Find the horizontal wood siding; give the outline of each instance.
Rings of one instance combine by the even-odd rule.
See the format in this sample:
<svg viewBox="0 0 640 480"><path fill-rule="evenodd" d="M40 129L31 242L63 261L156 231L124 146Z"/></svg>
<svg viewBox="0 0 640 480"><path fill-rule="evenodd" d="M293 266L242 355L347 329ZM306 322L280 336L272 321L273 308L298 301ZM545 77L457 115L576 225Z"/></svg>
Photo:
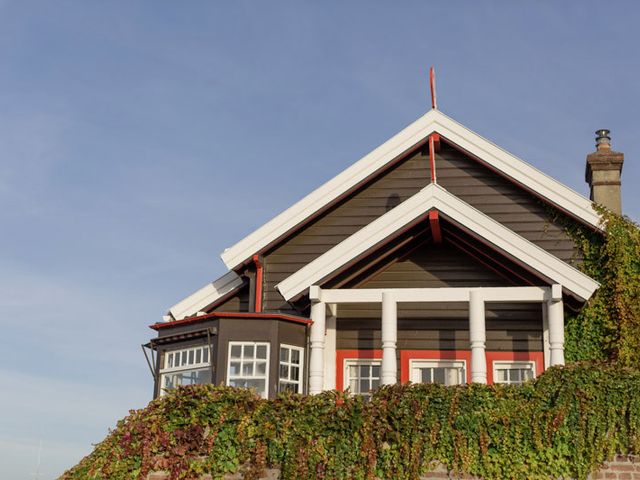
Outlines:
<svg viewBox="0 0 640 480"><path fill-rule="evenodd" d="M469 322L467 318L433 319L414 319L398 318L398 337L397 348L401 350L464 350L470 348L469 337ZM521 318L506 319L501 317L486 318L487 350L498 351L542 351L542 314L540 305L529 305L528 311L523 309ZM339 314L337 322L337 349L381 349L381 317L350 319L342 319Z"/></svg>
<svg viewBox="0 0 640 480"><path fill-rule="evenodd" d="M525 238L541 247L566 262L574 262L577 254L574 243L559 223L550 219L547 208L534 196L446 143L442 141L442 146L436 157L438 183L450 192Z"/></svg>
<svg viewBox="0 0 640 480"><path fill-rule="evenodd" d="M240 289L232 296L228 299L214 308L207 311L207 313L218 312L248 312L249 298L249 286L247 285Z"/></svg>
<svg viewBox="0 0 640 480"><path fill-rule="evenodd" d="M264 256L264 279L265 283L264 298L264 310L289 312L293 311L273 287L284 279L346 238L413 195L428 184L430 175L427 157L418 152L395 166L370 184L339 204Z"/></svg>

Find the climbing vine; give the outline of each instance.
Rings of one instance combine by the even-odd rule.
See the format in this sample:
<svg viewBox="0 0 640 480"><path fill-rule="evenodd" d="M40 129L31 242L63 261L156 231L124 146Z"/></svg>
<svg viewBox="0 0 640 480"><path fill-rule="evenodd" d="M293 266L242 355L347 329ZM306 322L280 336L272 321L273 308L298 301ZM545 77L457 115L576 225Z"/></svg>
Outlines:
<svg viewBox="0 0 640 480"><path fill-rule="evenodd" d="M629 219L604 210L600 210L605 235L574 224L566 225L567 231L577 244L582 257L579 267L585 273L600 282L601 286L587 304L578 314L567 312L566 335L565 349L568 361L614 359L626 366L640 366L640 228Z"/></svg>
<svg viewBox="0 0 640 480"><path fill-rule="evenodd" d="M90 455L62 476L62 480L110 479L145 479L150 471L167 471L172 479L195 479L206 473L217 479L240 470L246 478L257 478L267 466L281 469L283 479L416 479L440 463L455 472L480 476L487 479L586 478L588 474L616 453L640 453L640 372L613 364L581 362L564 368L552 368L535 380L522 386L480 385L449 387L434 384L398 385L380 388L369 401L334 391L315 396L285 395L271 401L258 398L250 391L210 385L183 387L151 402L145 409L131 412Z"/></svg>

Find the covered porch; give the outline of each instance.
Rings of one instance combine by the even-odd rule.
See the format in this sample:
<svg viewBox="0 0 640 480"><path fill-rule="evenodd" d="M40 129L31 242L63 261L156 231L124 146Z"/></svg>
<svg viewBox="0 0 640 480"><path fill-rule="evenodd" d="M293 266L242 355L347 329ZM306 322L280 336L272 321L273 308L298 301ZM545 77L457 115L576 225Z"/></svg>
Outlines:
<svg viewBox="0 0 640 480"><path fill-rule="evenodd" d="M425 288L391 288L329 289L314 285L309 288L312 324L310 330L309 389L310 395L343 386L337 384L337 331L336 326L341 304L377 304L381 307L380 324L381 335L380 350L380 383L384 385L398 382L398 305L408 303L464 303L468 305L469 360L470 382L486 383L489 377L487 364L485 311L488 303L537 303L541 304L544 366L564 364L564 313L561 284L547 286L471 287Z"/></svg>

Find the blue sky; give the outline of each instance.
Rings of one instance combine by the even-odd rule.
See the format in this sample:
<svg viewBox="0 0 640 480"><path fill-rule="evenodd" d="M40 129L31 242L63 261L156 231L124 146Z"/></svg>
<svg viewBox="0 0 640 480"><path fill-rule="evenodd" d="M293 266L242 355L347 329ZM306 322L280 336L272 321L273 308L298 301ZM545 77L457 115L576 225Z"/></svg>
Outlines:
<svg viewBox="0 0 640 480"><path fill-rule="evenodd" d="M640 218L640 191L632 187L640 177L640 54L640 8L636 2L355 2L258 2L78 1L34 2L0 0L0 357L0 465L3 480L33 478L40 440L42 444L41 478L53 478L82 458L130 408L143 407L152 396L152 380L139 346L153 336L147 325L159 320L169 306L224 272L220 252L390 137L429 109L427 67L436 65L439 107L447 114L585 195L584 158L594 147L594 129L611 128L614 148L627 154L623 175L623 210L634 219Z"/></svg>

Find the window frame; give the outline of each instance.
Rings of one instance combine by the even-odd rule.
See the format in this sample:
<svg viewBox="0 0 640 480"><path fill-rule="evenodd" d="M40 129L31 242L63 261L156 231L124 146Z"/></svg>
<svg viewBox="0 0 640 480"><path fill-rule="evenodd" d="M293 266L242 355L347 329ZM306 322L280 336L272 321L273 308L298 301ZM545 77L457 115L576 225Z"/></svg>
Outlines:
<svg viewBox="0 0 640 480"><path fill-rule="evenodd" d="M454 368L463 369L459 371L458 380L459 382L451 385L441 384L446 386L467 385L467 361L463 359L425 358L410 358L408 363L409 373L408 371L409 380L413 383L417 383L421 384L425 382L420 381L418 382L413 379L413 372L415 368L421 368L417 365L423 364L424 368Z"/></svg>
<svg viewBox="0 0 640 480"><path fill-rule="evenodd" d="M161 368L159 370L159 395L162 396L169 390L177 387L164 387L165 378L170 375L183 372L191 372L208 371L210 377L208 383L211 383L213 379L211 369L211 355L210 346L206 344L168 349L164 350ZM186 354L187 363L182 363L178 366L168 366L170 358L175 359L178 352L181 358L183 354ZM197 355L197 351L201 351L201 359L205 358L206 353L207 361L202 360L199 362L195 362ZM189 352L193 352L194 362L189 363Z"/></svg>
<svg viewBox="0 0 640 480"><path fill-rule="evenodd" d="M382 371L381 373L382 362L380 358L345 358L343 361L343 389L345 390L350 387L351 379L349 372L349 367L354 366L364 366L368 365L369 367L376 366L380 367L379 382L380 382L378 388L382 385ZM360 395L366 397L371 397L371 389L366 392L359 392L357 393L350 390L349 393L352 395ZM371 374L369 377L370 382L374 378ZM357 376L358 380L363 377Z"/></svg>
<svg viewBox="0 0 640 480"><path fill-rule="evenodd" d="M279 394L282 390L280 388L280 383L283 381L288 384L297 385L296 393L303 393L304 381L304 369L305 357L304 359L305 348L288 344L280 343L278 351L278 379L277 390ZM283 348L287 349L291 352L295 350L299 352L300 363L297 365L291 363L291 358L289 355L289 362L284 362L289 368L289 377L291 373L291 366L295 366L299 368L299 378L297 382L289 379L281 379L280 369L283 362L280 358L280 353Z"/></svg>
<svg viewBox="0 0 640 480"><path fill-rule="evenodd" d="M493 384L512 385L521 385L527 381L537 378L536 371L537 366L535 360L493 360L492 363ZM528 368L532 374L532 378L524 380L520 382L503 381L499 381L497 373L499 368L508 370L513 369L523 370Z"/></svg>
<svg viewBox="0 0 640 480"><path fill-rule="evenodd" d="M225 384L231 387L230 383L233 379L256 380L264 379L265 385L264 395L258 391L256 392L263 398L269 398L270 359L271 351L271 342L255 341L229 341L227 345L227 360ZM234 361L241 361L241 371L242 369L242 365L245 361L244 356L244 347L249 345L254 346L254 357L251 359L254 367L254 376L238 375L231 376L231 354L233 346L241 346L241 355L240 359L234 359ZM257 350L256 346L266 346L265 373L264 377L255 375L256 369L256 361L258 360L263 361L255 356Z"/></svg>

